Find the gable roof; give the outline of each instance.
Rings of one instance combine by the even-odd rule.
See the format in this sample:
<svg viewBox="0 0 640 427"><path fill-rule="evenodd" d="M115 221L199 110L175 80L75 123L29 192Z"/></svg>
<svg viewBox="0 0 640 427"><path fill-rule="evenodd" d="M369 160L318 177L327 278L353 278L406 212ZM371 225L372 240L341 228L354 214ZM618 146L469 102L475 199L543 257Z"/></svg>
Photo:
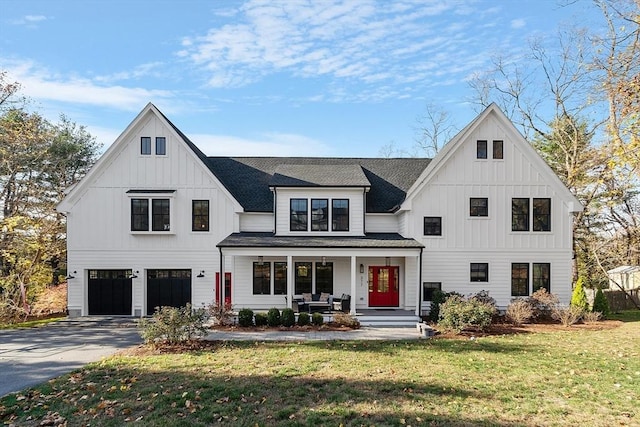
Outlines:
<svg viewBox="0 0 640 427"><path fill-rule="evenodd" d="M360 165L353 164L337 165L278 165L270 182L270 186L279 187L370 187L370 183L364 174Z"/></svg>
<svg viewBox="0 0 640 427"><path fill-rule="evenodd" d="M424 170L431 160L424 158L331 158L309 157L209 157L206 163L210 169L247 212L273 212L273 195L269 187L281 183L285 185L292 182L284 177L273 177L279 171L298 172L306 168L309 172L304 179L321 180L325 182L334 182L328 178L320 178L317 174L324 169L324 175L335 170L349 176L349 183L364 184L368 181L370 188L367 197L367 213L394 212L405 199L407 191ZM354 171L356 166L361 170L362 175ZM304 186L312 186L308 183Z"/></svg>
<svg viewBox="0 0 640 427"><path fill-rule="evenodd" d="M406 199L401 209L410 209L411 200L415 194L421 190L464 142L470 134L475 131L491 114L506 129L511 132L514 137L513 141L526 153L528 159L539 172L544 175L550 184L565 200L571 212L579 212L583 210L582 204L569 190L551 168L530 144L526 140L510 120L506 116L495 103L491 103L485 110L454 136L434 158L432 162L426 167L422 174L414 183L408 191Z"/></svg>

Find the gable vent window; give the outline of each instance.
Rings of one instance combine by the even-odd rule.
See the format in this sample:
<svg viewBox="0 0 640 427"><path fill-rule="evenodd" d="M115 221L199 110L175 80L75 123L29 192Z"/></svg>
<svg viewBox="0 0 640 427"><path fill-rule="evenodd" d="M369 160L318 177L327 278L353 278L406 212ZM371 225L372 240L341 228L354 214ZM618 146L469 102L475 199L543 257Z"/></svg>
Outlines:
<svg viewBox="0 0 640 427"><path fill-rule="evenodd" d="M156 137L156 155L166 155L166 138L164 137Z"/></svg>
<svg viewBox="0 0 640 427"><path fill-rule="evenodd" d="M487 141L485 140L478 140L477 143L477 159L487 159Z"/></svg>
<svg viewBox="0 0 640 427"><path fill-rule="evenodd" d="M141 137L141 152L140 150L141 155L151 155L151 138L149 137Z"/></svg>

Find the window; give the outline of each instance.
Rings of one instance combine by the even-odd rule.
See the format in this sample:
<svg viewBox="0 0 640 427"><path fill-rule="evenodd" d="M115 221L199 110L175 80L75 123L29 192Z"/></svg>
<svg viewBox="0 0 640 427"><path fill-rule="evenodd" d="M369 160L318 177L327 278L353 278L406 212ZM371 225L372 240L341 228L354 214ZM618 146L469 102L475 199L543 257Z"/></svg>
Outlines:
<svg viewBox="0 0 640 427"><path fill-rule="evenodd" d="M170 204L169 199L152 199L152 231L170 231Z"/></svg>
<svg viewBox="0 0 640 427"><path fill-rule="evenodd" d="M433 300L433 295L435 291L441 291L441 282L423 282L423 301L427 302Z"/></svg>
<svg viewBox="0 0 640 427"><path fill-rule="evenodd" d="M533 231L551 231L551 199L547 198L533 198Z"/></svg>
<svg viewBox="0 0 640 427"><path fill-rule="evenodd" d="M290 199L290 231L307 231L307 199Z"/></svg>
<svg viewBox="0 0 640 427"><path fill-rule="evenodd" d="M149 137L141 137L141 154L144 155L150 155L151 153L151 138Z"/></svg>
<svg viewBox="0 0 640 427"><path fill-rule="evenodd" d="M477 143L477 159L487 159L487 141L485 140L478 140Z"/></svg>
<svg viewBox="0 0 640 427"><path fill-rule="evenodd" d="M327 262L323 265L322 263L316 263L316 293L326 293L333 294L333 263Z"/></svg>
<svg viewBox="0 0 640 427"><path fill-rule="evenodd" d="M274 262L274 295L287 295L287 262Z"/></svg>
<svg viewBox="0 0 640 427"><path fill-rule="evenodd" d="M532 292L535 292L543 287L549 293L551 292L550 285L550 263L533 263L533 287Z"/></svg>
<svg viewBox="0 0 640 427"><path fill-rule="evenodd" d="M166 138L164 137L156 137L156 155L166 155Z"/></svg>
<svg viewBox="0 0 640 427"><path fill-rule="evenodd" d="M349 199L333 199L332 202L332 231L349 231Z"/></svg>
<svg viewBox="0 0 640 427"><path fill-rule="evenodd" d="M424 235L442 236L441 217L424 217Z"/></svg>
<svg viewBox="0 0 640 427"><path fill-rule="evenodd" d="M493 140L492 155L493 159L503 159L503 141L501 140Z"/></svg>
<svg viewBox="0 0 640 427"><path fill-rule="evenodd" d="M312 262L295 262L295 287L294 292L295 294L310 293L312 292Z"/></svg>
<svg viewBox="0 0 640 427"><path fill-rule="evenodd" d="M512 198L512 231L529 231L529 198Z"/></svg>
<svg viewBox="0 0 640 427"><path fill-rule="evenodd" d="M488 282L488 263L470 263L470 282Z"/></svg>
<svg viewBox="0 0 640 427"><path fill-rule="evenodd" d="M470 216L475 217L488 217L488 198L470 198Z"/></svg>
<svg viewBox="0 0 640 427"><path fill-rule="evenodd" d="M192 200L192 231L209 231L209 200Z"/></svg>
<svg viewBox="0 0 640 427"><path fill-rule="evenodd" d="M149 231L149 199L131 199L131 231Z"/></svg>
<svg viewBox="0 0 640 427"><path fill-rule="evenodd" d="M551 231L551 199L547 198L534 198L532 207L533 215L530 214L531 210L529 198L512 198L512 231L528 231L531 229L534 231ZM533 218L530 222L530 216Z"/></svg>
<svg viewBox="0 0 640 427"><path fill-rule="evenodd" d="M328 231L328 199L311 199L311 231Z"/></svg>
<svg viewBox="0 0 640 427"><path fill-rule="evenodd" d="M270 262L253 262L253 295L270 295Z"/></svg>
<svg viewBox="0 0 640 427"><path fill-rule="evenodd" d="M512 263L511 270L511 296L529 296L529 263Z"/></svg>

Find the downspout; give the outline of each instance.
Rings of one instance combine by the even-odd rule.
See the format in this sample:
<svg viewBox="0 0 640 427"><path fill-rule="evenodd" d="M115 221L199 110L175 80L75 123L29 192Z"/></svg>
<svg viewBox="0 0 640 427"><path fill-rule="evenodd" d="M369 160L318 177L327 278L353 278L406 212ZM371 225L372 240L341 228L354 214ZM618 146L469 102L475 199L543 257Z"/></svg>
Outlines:
<svg viewBox="0 0 640 427"><path fill-rule="evenodd" d="M422 293L423 290L421 285L422 283L422 279L423 257L423 249L425 248L420 248L419 265L418 289L418 315L421 316L422 314L421 310L422 310L421 306L423 294Z"/></svg>
<svg viewBox="0 0 640 427"><path fill-rule="evenodd" d="M219 247L219 254L220 252L219 261L219 281L218 285L220 288L220 299L218 302L218 304L224 305L225 297L224 293L225 289L225 280L223 268L223 260L222 247ZM215 293L215 288L214 291Z"/></svg>

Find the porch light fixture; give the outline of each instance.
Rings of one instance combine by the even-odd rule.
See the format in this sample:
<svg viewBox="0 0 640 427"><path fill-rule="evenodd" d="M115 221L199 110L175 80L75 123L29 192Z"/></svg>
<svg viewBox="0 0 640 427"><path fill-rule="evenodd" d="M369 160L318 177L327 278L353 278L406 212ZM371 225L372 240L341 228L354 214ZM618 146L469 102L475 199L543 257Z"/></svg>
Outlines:
<svg viewBox="0 0 640 427"><path fill-rule="evenodd" d="M73 274L69 274L66 277L67 280L72 279L73 279L76 277L73 275L74 274L77 274L77 271L73 271L73 273Z"/></svg>
<svg viewBox="0 0 640 427"><path fill-rule="evenodd" d="M263 256L258 256L258 265L262 266L264 263L264 261Z"/></svg>
<svg viewBox="0 0 640 427"><path fill-rule="evenodd" d="M390 266L391 264L391 262L390 257L385 257L385 266Z"/></svg>
<svg viewBox="0 0 640 427"><path fill-rule="evenodd" d="M326 266L326 257L324 256L322 256L322 266Z"/></svg>
<svg viewBox="0 0 640 427"><path fill-rule="evenodd" d="M134 273L130 274L129 278L133 279L138 278L138 275L139 271L135 271Z"/></svg>
<svg viewBox="0 0 640 427"><path fill-rule="evenodd" d="M205 277L205 273L204 275L205 271L203 270L201 270L199 274L195 277L201 278Z"/></svg>
<svg viewBox="0 0 640 427"><path fill-rule="evenodd" d="M360 273L363 274L364 272L364 265L362 264L360 264Z"/></svg>

